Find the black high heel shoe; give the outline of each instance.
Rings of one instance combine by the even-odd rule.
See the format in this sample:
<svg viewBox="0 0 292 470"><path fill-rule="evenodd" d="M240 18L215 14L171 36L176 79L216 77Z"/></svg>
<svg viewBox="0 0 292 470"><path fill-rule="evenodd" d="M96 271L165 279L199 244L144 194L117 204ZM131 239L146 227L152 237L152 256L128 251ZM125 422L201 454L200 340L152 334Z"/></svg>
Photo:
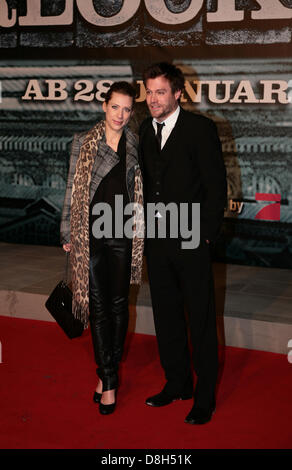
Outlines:
<svg viewBox="0 0 292 470"><path fill-rule="evenodd" d="M93 397L93 401L97 404L99 404L101 399L102 394L95 391Z"/></svg>
<svg viewBox="0 0 292 470"><path fill-rule="evenodd" d="M101 403L101 400L99 403L99 410L102 415L107 415L113 413L115 411L116 403L116 390L115 392L115 402L111 404L105 404Z"/></svg>

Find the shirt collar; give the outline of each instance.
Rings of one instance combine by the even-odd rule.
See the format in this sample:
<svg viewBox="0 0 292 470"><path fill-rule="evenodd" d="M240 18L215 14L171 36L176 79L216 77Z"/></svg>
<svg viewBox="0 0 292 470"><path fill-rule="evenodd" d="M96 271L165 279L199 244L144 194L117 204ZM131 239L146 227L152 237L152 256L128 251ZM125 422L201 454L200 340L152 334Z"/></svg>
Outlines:
<svg viewBox="0 0 292 470"><path fill-rule="evenodd" d="M166 127L170 127L168 128L174 127L175 124L178 118L180 111L180 106L177 106L176 110L169 116L163 121L159 123L161 124L164 123ZM155 128L158 121L157 121L154 117L152 121L154 125L155 123Z"/></svg>

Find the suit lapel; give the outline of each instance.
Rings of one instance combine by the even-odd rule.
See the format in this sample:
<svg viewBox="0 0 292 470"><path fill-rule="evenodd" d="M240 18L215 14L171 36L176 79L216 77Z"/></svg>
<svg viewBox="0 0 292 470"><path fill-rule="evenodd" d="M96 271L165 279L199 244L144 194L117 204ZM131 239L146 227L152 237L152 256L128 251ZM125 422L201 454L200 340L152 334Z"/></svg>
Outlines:
<svg viewBox="0 0 292 470"><path fill-rule="evenodd" d="M126 133L126 165L127 171L138 163L137 144L136 138L135 137L131 132L126 129L125 131Z"/></svg>

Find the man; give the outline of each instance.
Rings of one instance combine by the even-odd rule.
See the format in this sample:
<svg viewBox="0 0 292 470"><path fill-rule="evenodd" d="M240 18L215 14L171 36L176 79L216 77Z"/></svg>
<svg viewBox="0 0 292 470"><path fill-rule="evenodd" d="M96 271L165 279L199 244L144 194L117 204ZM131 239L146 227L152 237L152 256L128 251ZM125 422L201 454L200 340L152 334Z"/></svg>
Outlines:
<svg viewBox="0 0 292 470"><path fill-rule="evenodd" d="M152 406L165 406L177 399L190 399L193 395L193 385L188 344L187 323L184 312L184 305L187 310L193 356L193 363L197 378L194 396L194 405L184 422L194 424L204 424L210 420L215 409L215 390L218 368L216 320L210 252L210 244L216 239L223 217L226 194L226 174L221 151L221 147L215 124L204 116L185 111L180 107L179 102L184 85L184 77L179 68L167 63L159 63L148 68L144 74L144 82L146 89L146 100L151 116L142 123L140 130L140 158L144 180L146 211L151 205L175 203L179 208L181 204L188 204L189 223L200 227L200 244L195 247L183 248L180 231L175 239L171 233L171 224L158 209L155 214L155 225L157 232L162 223L166 229L166 238L150 237L147 233L146 254L155 326L161 363L165 373L166 384L161 392L147 399L146 404ZM200 203L200 219L192 220L192 203Z"/></svg>

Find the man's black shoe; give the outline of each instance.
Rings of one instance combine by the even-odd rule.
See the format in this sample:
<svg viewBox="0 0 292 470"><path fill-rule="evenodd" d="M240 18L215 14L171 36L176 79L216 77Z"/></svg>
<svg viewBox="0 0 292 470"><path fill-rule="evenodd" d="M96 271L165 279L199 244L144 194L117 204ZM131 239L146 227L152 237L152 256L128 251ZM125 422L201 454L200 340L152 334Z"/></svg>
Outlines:
<svg viewBox="0 0 292 470"><path fill-rule="evenodd" d="M157 407L159 407L167 405L177 400L185 400L190 399L194 396L193 395L190 391L190 393L184 393L176 395L171 395L167 394L163 389L159 394L153 396L146 399L145 403L150 406Z"/></svg>
<svg viewBox="0 0 292 470"><path fill-rule="evenodd" d="M204 424L210 421L212 417L212 415L215 411L215 406L211 408L207 409L199 408L194 405L190 412L187 416L185 420L185 423L196 425L194 424Z"/></svg>

